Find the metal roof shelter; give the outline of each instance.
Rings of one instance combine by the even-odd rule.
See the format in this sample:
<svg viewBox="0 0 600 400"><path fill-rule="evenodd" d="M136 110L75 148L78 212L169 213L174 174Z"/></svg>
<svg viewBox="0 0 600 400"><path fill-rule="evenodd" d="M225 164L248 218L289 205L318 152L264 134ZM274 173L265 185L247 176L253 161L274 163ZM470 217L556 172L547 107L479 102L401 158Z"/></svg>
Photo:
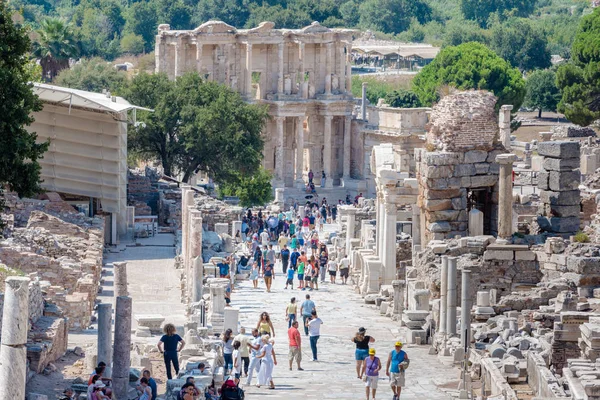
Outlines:
<svg viewBox="0 0 600 400"><path fill-rule="evenodd" d="M393 55L400 56L404 58L417 57L427 60L430 60L436 57L440 50L440 48L425 44L402 43L386 42L376 42L366 42L360 43L354 42L352 49L355 52L363 54L376 56L377 55L384 56Z"/></svg>
<svg viewBox="0 0 600 400"><path fill-rule="evenodd" d="M47 190L77 195L99 200L103 211L111 213L112 239L115 243L117 232L122 235L126 232L127 180L127 127L129 110L134 110L132 117L135 118L135 110L139 108L118 97L108 94L96 93L44 84L34 83L33 90L43 102L43 109L33 114L35 121L27 129L38 134L38 141L50 141L49 149L40 161L41 167L42 187Z"/></svg>

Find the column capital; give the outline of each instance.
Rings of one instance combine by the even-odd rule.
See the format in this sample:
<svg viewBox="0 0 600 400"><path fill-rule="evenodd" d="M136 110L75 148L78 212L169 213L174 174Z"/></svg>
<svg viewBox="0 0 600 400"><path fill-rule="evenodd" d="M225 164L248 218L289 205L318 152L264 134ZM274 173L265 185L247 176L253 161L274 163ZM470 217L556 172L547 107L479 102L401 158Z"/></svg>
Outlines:
<svg viewBox="0 0 600 400"><path fill-rule="evenodd" d="M274 120L278 123L280 123L284 122L286 117L284 116L273 116Z"/></svg>
<svg viewBox="0 0 600 400"><path fill-rule="evenodd" d="M247 51L251 51L252 49L252 45L253 47L252 43L248 42L245 43Z"/></svg>
<svg viewBox="0 0 600 400"><path fill-rule="evenodd" d="M404 287L405 283L405 280L393 280L391 283L394 288L400 288Z"/></svg>
<svg viewBox="0 0 600 400"><path fill-rule="evenodd" d="M326 114L322 116L327 120L327 119L331 121L333 119L334 115Z"/></svg>
<svg viewBox="0 0 600 400"><path fill-rule="evenodd" d="M397 205L389 200L386 195L384 206L387 213L394 213L394 215L397 211Z"/></svg>
<svg viewBox="0 0 600 400"><path fill-rule="evenodd" d="M509 153L505 153L507 154L500 154L496 156L496 160L495 160L498 164L505 165L511 164L511 165L517 160L517 156L515 154Z"/></svg>

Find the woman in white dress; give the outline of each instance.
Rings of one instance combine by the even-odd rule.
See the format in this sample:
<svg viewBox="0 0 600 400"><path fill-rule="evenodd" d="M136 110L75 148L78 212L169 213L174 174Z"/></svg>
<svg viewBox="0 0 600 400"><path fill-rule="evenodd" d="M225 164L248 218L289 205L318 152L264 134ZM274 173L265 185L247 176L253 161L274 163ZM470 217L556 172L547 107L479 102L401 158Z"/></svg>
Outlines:
<svg viewBox="0 0 600 400"><path fill-rule="evenodd" d="M277 365L276 355L275 355L272 342L269 335L264 335L262 338L263 346L260 355L255 358L262 359L260 370L258 377L258 382L256 386L258 387L269 384L269 389L275 389L273 381L272 376L274 365Z"/></svg>

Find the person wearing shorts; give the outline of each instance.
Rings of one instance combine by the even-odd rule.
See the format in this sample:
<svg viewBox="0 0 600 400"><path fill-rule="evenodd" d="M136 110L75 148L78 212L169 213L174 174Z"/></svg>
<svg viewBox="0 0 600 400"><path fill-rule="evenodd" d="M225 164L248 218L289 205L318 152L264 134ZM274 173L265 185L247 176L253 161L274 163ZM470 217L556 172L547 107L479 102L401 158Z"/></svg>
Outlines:
<svg viewBox="0 0 600 400"><path fill-rule="evenodd" d="M390 385L393 392L393 400L399 400L402 388L405 386L405 369L408 368L410 361L406 353L402 349L402 342L395 342L395 349L389 354L386 366L386 374L390 379Z"/></svg>
<svg viewBox="0 0 600 400"><path fill-rule="evenodd" d="M337 264L334 257L333 257L327 262L329 275L330 277L330 281L331 283L335 283L335 279L336 279L338 265Z"/></svg>
<svg viewBox="0 0 600 400"><path fill-rule="evenodd" d="M363 362L360 378L364 376L364 380L366 389L366 399L369 400L370 391L374 400L375 398L379 376L379 372L381 368L381 363L379 358L375 356L376 352L375 349L369 349L369 356Z"/></svg>
<svg viewBox="0 0 600 400"><path fill-rule="evenodd" d="M304 278L305 284L303 289L301 290L305 290L307 289L313 291L311 283L313 271L311 266L309 263L305 268Z"/></svg>
<svg viewBox="0 0 600 400"><path fill-rule="evenodd" d="M298 271L297 278L298 276L299 285L298 289L304 289L304 280L305 264L303 261L299 261L298 264Z"/></svg>
<svg viewBox="0 0 600 400"><path fill-rule="evenodd" d="M295 271L294 269L290 268L289 268L286 273L287 276L285 289L288 289L288 285L291 285L291 289L293 289L293 282Z"/></svg>
<svg viewBox="0 0 600 400"><path fill-rule="evenodd" d="M352 341L356 346L355 354L356 366L357 377L360 378L360 372L364 361L369 355L369 344L375 342L374 338L366 334L366 328L360 327L352 340Z"/></svg>
<svg viewBox="0 0 600 400"><path fill-rule="evenodd" d="M292 369L293 361L296 360L297 366L299 371L304 371L301 367L302 354L301 349L301 335L298 329L299 324L297 320L294 320L291 327L288 329L289 347L289 352L288 356L289 362L289 366L290 372Z"/></svg>

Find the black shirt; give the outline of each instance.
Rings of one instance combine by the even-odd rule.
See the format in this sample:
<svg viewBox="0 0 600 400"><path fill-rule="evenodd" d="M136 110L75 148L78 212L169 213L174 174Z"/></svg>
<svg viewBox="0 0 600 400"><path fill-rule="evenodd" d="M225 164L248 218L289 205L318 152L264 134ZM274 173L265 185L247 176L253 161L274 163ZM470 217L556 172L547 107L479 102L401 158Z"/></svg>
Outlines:
<svg viewBox="0 0 600 400"><path fill-rule="evenodd" d="M177 351L177 346L178 342L182 341L182 338L177 334L171 335L173 336L163 335L160 340L160 341L164 343L164 351L170 351L174 352Z"/></svg>
<svg viewBox="0 0 600 400"><path fill-rule="evenodd" d="M356 337L354 340L354 341L356 344L356 349L364 350L368 350L369 348L369 344L371 337L367 335L366 335L362 341L357 341Z"/></svg>

